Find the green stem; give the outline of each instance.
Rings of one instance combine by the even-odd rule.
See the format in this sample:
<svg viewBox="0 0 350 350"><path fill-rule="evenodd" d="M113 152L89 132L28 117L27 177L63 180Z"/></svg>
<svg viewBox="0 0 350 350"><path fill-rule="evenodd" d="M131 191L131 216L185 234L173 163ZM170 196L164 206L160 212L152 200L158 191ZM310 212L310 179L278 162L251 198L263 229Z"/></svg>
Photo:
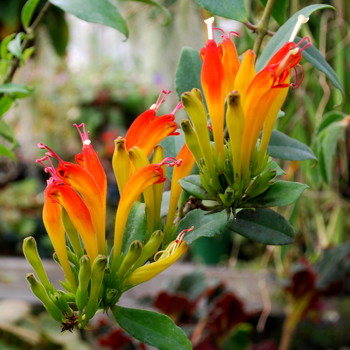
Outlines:
<svg viewBox="0 0 350 350"><path fill-rule="evenodd" d="M39 24L41 20L47 11L50 6L50 2L48 0L44 5L35 19L31 25L27 30L27 31L30 35L25 38L22 43L21 47L22 51L26 49L28 46L30 42L30 37ZM18 68L20 64L20 59L16 57L14 57L11 65L3 81L3 85L4 84L11 82L15 73Z"/></svg>
<svg viewBox="0 0 350 350"><path fill-rule="evenodd" d="M264 37L267 35L268 31L268 26L269 22L275 2L277 0L268 0L261 19L255 31L257 32L257 36L254 45L253 50L258 56Z"/></svg>

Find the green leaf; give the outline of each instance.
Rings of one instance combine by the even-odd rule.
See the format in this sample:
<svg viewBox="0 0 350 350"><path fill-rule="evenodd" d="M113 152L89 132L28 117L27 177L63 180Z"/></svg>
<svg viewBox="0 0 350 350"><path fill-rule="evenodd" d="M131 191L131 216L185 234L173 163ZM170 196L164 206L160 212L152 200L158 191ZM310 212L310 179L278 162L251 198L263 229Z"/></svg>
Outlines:
<svg viewBox="0 0 350 350"><path fill-rule="evenodd" d="M332 180L334 169L333 167L336 157L337 146L340 139L344 137L345 133L346 124L341 122L337 122L332 124L322 131L318 138L317 142L319 142L319 163L321 174L323 178L326 183L330 184Z"/></svg>
<svg viewBox="0 0 350 350"><path fill-rule="evenodd" d="M23 7L21 13L21 19L24 29L27 31L30 25L31 20L36 8L40 1L41 0L27 0L27 1Z"/></svg>
<svg viewBox="0 0 350 350"><path fill-rule="evenodd" d="M0 117L2 117L10 108L14 100L11 97L7 96L2 96L0 99Z"/></svg>
<svg viewBox="0 0 350 350"><path fill-rule="evenodd" d="M1 58L5 59L9 59L8 48L8 44L12 41L16 34L14 33L11 34L7 36L1 41L1 45L0 50Z"/></svg>
<svg viewBox="0 0 350 350"><path fill-rule="evenodd" d="M180 222L177 229L177 234L184 230L189 228L193 226L195 228L184 236L184 240L189 244L201 237L213 237L226 231L229 223L226 212L222 212L210 214L199 209L196 209L189 212Z"/></svg>
<svg viewBox="0 0 350 350"><path fill-rule="evenodd" d="M146 215L145 210L145 203L135 202L132 207L129 214L126 226L124 232L122 244L122 253L126 254L130 246L133 241L138 240L143 243L147 229Z"/></svg>
<svg viewBox="0 0 350 350"><path fill-rule="evenodd" d="M11 95L12 97L21 98L28 96L32 91L30 88L21 84L13 83L8 83L6 84L0 85L0 93Z"/></svg>
<svg viewBox="0 0 350 350"><path fill-rule="evenodd" d="M188 350L192 349L192 345L186 335L169 317L162 314L150 311L115 306L112 308L112 312L116 320L121 327L132 336L144 343L155 347L161 350Z"/></svg>
<svg viewBox="0 0 350 350"><path fill-rule="evenodd" d="M227 231L235 232L243 236L261 243L269 245L280 245L292 243L294 238L294 230L285 218L271 209L258 208L255 210L243 210L239 211L234 219L227 219L227 215L225 211L213 214L209 214L201 210L197 209L190 212L181 220L177 229L178 233L194 225L194 229L186 234L184 238L189 245L197 239L203 237L213 237Z"/></svg>
<svg viewBox="0 0 350 350"><path fill-rule="evenodd" d="M24 34L25 33L18 33L14 39L9 42L7 47L9 52L10 52L15 56L20 59L21 59L23 54L21 44Z"/></svg>
<svg viewBox="0 0 350 350"><path fill-rule="evenodd" d="M208 200L213 199L212 197L202 186L201 180L199 175L189 175L179 180L179 182L182 188L195 197L202 200Z"/></svg>
<svg viewBox="0 0 350 350"><path fill-rule="evenodd" d="M157 7L165 14L166 18L166 20L163 25L167 25L171 22L172 18L172 16L169 10L165 7L156 1L152 0L133 0L131 1L141 2Z"/></svg>
<svg viewBox="0 0 350 350"><path fill-rule="evenodd" d="M218 1L208 0L195 0L199 5L214 15L242 22L244 22L247 20L247 16L246 11L244 5L244 0L222 0Z"/></svg>
<svg viewBox="0 0 350 350"><path fill-rule="evenodd" d="M346 117L346 114L340 111L332 110L324 115L322 121L319 126L317 130L317 135L320 135L321 132L333 123L338 122L342 120Z"/></svg>
<svg viewBox="0 0 350 350"><path fill-rule="evenodd" d="M231 220L228 228L233 231L240 234L245 237L267 245L281 245L293 243L295 234L292 227L286 219L276 212L270 209L259 208L255 210L243 210L238 213L236 220Z"/></svg>
<svg viewBox="0 0 350 350"><path fill-rule="evenodd" d="M315 46L312 45L302 51L302 56L308 61L317 69L322 72L329 78L333 85L337 88L344 94L345 94L344 90L337 76L335 71L333 69L328 63L319 51ZM300 41L301 39L302 38L297 38L296 42Z"/></svg>
<svg viewBox="0 0 350 350"><path fill-rule="evenodd" d="M294 203L301 195L308 186L304 184L296 182L284 181L279 181L272 184L266 192L250 201L249 203L247 202L245 206L248 207L268 207L285 206Z"/></svg>
<svg viewBox="0 0 350 350"><path fill-rule="evenodd" d="M0 135L4 138L10 142L14 142L15 141L15 137L13 128L5 122L2 120L0 120Z"/></svg>
<svg viewBox="0 0 350 350"><path fill-rule="evenodd" d="M176 87L176 91L180 99L182 92L190 91L194 88L201 89L201 85L200 78L202 63L199 52L191 48L183 47L180 55L180 59L177 67L176 74L175 83Z"/></svg>
<svg viewBox="0 0 350 350"><path fill-rule="evenodd" d="M279 29L271 39L265 48L257 62L256 67L257 71L260 71L268 62L271 58L285 43L289 41L290 37L297 22L297 19L300 14L302 14L308 18L313 12L321 9L330 8L334 9L335 8L329 5L316 4L314 5L310 5L302 9L296 13L282 26Z"/></svg>
<svg viewBox="0 0 350 350"><path fill-rule="evenodd" d="M128 30L127 25L125 21L116 7L112 3L107 0L73 0L49 0L52 4L73 15L85 21L95 23L102 24L113 28L124 34L128 38Z"/></svg>
<svg viewBox="0 0 350 350"><path fill-rule="evenodd" d="M4 145L0 144L0 156L2 156L7 157L12 159L16 159L16 158L15 154L6 147Z"/></svg>
<svg viewBox="0 0 350 350"><path fill-rule="evenodd" d="M278 0L280 1L276 1L273 7L272 14L272 15L279 25L281 25L285 22L286 18L287 8L288 8L289 0ZM261 1L265 7L266 6L267 0L261 0Z"/></svg>
<svg viewBox="0 0 350 350"><path fill-rule="evenodd" d="M273 130L268 148L268 151L271 156L275 158L287 160L298 160L296 161L306 160L310 159L317 160L317 159L312 150L306 145L292 138L277 130Z"/></svg>

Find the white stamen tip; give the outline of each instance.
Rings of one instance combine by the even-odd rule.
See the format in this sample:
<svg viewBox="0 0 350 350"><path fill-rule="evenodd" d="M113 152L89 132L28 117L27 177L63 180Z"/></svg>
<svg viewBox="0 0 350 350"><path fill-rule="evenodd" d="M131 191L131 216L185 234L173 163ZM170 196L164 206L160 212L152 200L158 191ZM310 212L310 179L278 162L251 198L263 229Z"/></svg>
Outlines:
<svg viewBox="0 0 350 350"><path fill-rule="evenodd" d="M302 25L303 24L307 23L309 19L309 17L306 17L302 14L298 16L297 22L290 37L289 42L293 42L296 36Z"/></svg>
<svg viewBox="0 0 350 350"><path fill-rule="evenodd" d="M88 139L88 140L83 141L83 144L86 145L90 145L91 144L91 140Z"/></svg>
<svg viewBox="0 0 350 350"><path fill-rule="evenodd" d="M155 104L151 105L152 106L148 109L152 109L154 110L158 107L156 106L158 105Z"/></svg>
<svg viewBox="0 0 350 350"><path fill-rule="evenodd" d="M211 17L203 21L205 22L207 26L208 36L208 40L213 40L213 29L214 17Z"/></svg>

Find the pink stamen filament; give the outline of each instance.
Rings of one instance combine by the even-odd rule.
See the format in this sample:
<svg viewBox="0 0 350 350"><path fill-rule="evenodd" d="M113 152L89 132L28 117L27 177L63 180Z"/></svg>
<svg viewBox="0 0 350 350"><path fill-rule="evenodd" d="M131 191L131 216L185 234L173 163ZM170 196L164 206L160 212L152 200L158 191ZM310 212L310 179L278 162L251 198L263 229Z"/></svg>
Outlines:
<svg viewBox="0 0 350 350"><path fill-rule="evenodd" d="M178 160L172 157L169 157L165 158L160 164L159 162L159 166L167 165L169 167L180 166L182 162L182 159L180 159Z"/></svg>
<svg viewBox="0 0 350 350"><path fill-rule="evenodd" d="M55 152L50 148L42 143L38 143L37 146L41 149L45 149L49 151L49 152L45 154L49 156L49 157L53 157L55 158L60 162L64 162L57 154L56 152Z"/></svg>
<svg viewBox="0 0 350 350"><path fill-rule="evenodd" d="M300 50L300 52L304 51L304 50L312 45L310 37L307 36L303 38L297 43L296 43L295 47L298 47ZM302 48L301 45L306 41L307 42Z"/></svg>
<svg viewBox="0 0 350 350"><path fill-rule="evenodd" d="M85 128L85 123L80 123L82 124L73 124L73 125L77 130L81 138L83 144L86 145L90 144L91 142L89 138L89 133Z"/></svg>
<svg viewBox="0 0 350 350"><path fill-rule="evenodd" d="M183 106L182 102L179 102L172 112L169 114L174 115L178 112L177 111L183 108Z"/></svg>
<svg viewBox="0 0 350 350"><path fill-rule="evenodd" d="M62 181L62 180L58 175L53 164L51 159L49 155L47 155L42 158L36 160L36 162L40 164L44 167L44 171L52 176L53 180ZM49 166L48 166L43 162L47 161L49 162Z"/></svg>
<svg viewBox="0 0 350 350"><path fill-rule="evenodd" d="M157 99L156 103L151 106L150 109L152 109L156 111L158 110L162 103L164 103L166 100L167 94L168 96L171 92L171 90L167 91L166 90L162 90Z"/></svg>

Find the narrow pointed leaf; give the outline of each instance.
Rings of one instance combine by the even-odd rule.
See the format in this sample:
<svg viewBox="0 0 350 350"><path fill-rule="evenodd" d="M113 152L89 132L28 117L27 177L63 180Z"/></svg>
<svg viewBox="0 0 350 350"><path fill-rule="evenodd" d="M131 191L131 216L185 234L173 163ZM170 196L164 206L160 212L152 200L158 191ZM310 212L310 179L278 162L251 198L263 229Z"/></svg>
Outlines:
<svg viewBox="0 0 350 350"><path fill-rule="evenodd" d="M142 342L161 350L188 350L192 349L191 343L185 334L169 317L162 314L150 311L128 308L119 306L115 306L112 310L113 315L120 326L122 328L131 335Z"/></svg>
<svg viewBox="0 0 350 350"><path fill-rule="evenodd" d="M306 145L292 138L277 130L273 130L268 148L268 151L271 156L275 158L287 160L295 160L299 161L311 159L313 160L317 160L316 156L310 148Z"/></svg>
<svg viewBox="0 0 350 350"><path fill-rule="evenodd" d="M128 38L128 29L127 25L125 21L116 7L112 3L107 0L73 0L49 0L52 4L73 15L85 21L105 25L113 28L124 34Z"/></svg>
<svg viewBox="0 0 350 350"><path fill-rule="evenodd" d="M332 6L323 4L317 4L313 5L310 5L304 8L297 12L282 26L278 30L266 46L259 59L258 60L256 65L257 71L261 70L267 63L273 55L275 53L287 42L288 42L298 18L299 15L302 14L307 17L308 17L314 12L321 9L329 8L334 9Z"/></svg>
<svg viewBox="0 0 350 350"><path fill-rule="evenodd" d="M277 22L281 25L285 22L287 10L289 2L289 0L278 0L280 1L276 1L273 7L272 11L272 15ZM267 0L261 0L265 7L266 6Z"/></svg>
<svg viewBox="0 0 350 350"><path fill-rule="evenodd" d="M328 77L332 84L344 94L345 93L343 88L337 76L335 71L333 69L328 63L319 51L315 46L311 45L311 46L305 49L302 53L303 57L308 61L317 69L322 72ZM296 42L300 41L300 37L296 41Z"/></svg>

